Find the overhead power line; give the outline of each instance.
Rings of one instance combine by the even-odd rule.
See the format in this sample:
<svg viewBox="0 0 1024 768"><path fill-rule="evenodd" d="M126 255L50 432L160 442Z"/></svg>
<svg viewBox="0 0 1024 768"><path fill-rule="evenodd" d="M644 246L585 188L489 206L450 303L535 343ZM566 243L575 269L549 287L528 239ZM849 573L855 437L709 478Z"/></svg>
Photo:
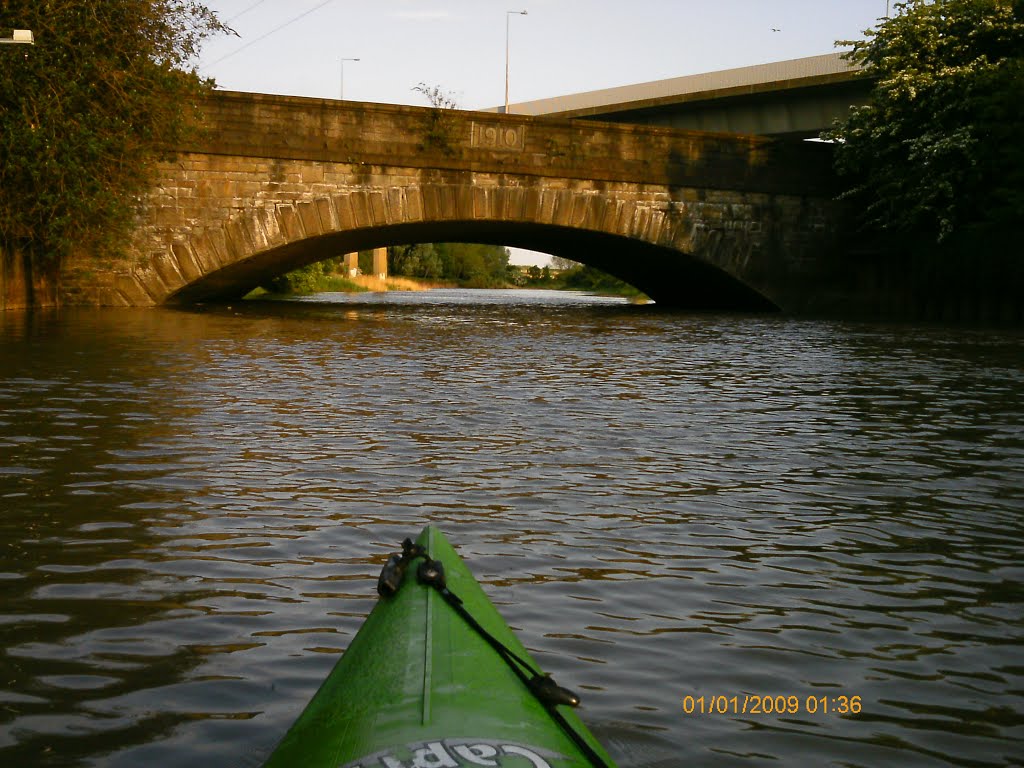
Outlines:
<svg viewBox="0 0 1024 768"><path fill-rule="evenodd" d="M212 66L232 57L237 54L285 28L329 4L336 0L325 0L319 4L250 41L231 52L207 64L206 66Z"/></svg>
<svg viewBox="0 0 1024 768"><path fill-rule="evenodd" d="M259 0L235 15L226 21L225 23L229 24L265 2L267 0Z"/></svg>

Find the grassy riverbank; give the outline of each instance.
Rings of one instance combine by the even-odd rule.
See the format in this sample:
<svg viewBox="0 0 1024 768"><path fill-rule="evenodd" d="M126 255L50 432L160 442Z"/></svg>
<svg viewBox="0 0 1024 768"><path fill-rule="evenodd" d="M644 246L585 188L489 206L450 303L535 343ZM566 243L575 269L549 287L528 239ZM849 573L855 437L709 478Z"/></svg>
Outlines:
<svg viewBox="0 0 1024 768"><path fill-rule="evenodd" d="M285 284L275 281L274 290L262 287L255 289L245 297L250 298L298 295L306 295L325 292L341 292L348 293L402 291L421 291L451 286L445 282L416 280L399 276L390 276L384 279L369 275L360 275L349 277L333 273L320 275L303 280L301 284L293 285Z"/></svg>
<svg viewBox="0 0 1024 768"><path fill-rule="evenodd" d="M304 283L302 290L270 291L264 288L258 288L248 294L246 298L305 295L327 292L359 293L365 292L410 291L423 291L439 288L468 287L449 281L424 281L398 276L381 279L377 277L363 275L347 278L337 275L326 275L316 280ZM578 284L553 278L548 280L530 281L523 283L509 283L496 287L500 289L515 290L532 288L550 290L581 291L600 295L622 297L634 303L645 303L650 300L644 293L629 285L619 281Z"/></svg>
<svg viewBox="0 0 1024 768"><path fill-rule="evenodd" d="M588 292L608 296L616 296L640 303L647 301L646 295L634 287L608 274L584 265L577 265L569 269L552 271L548 269L533 268L529 270L507 269L505 281L425 279L392 274L385 278L364 274L348 276L339 271L336 264L328 260L276 278L268 284L251 292L247 297L305 295L327 292L351 292L421 291L436 288L483 288L514 289L529 288Z"/></svg>

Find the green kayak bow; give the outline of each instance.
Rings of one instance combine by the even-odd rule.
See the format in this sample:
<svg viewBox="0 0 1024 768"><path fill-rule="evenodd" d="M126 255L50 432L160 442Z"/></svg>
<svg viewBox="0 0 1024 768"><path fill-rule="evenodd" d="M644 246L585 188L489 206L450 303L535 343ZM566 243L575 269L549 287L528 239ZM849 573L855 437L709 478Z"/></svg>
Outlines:
<svg viewBox="0 0 1024 768"><path fill-rule="evenodd" d="M382 597L324 683L270 757L264 768L614 768L614 763L571 708L579 699L544 675L498 613L462 561L438 529L428 525L414 543L406 539L402 555L391 555L377 585Z"/></svg>

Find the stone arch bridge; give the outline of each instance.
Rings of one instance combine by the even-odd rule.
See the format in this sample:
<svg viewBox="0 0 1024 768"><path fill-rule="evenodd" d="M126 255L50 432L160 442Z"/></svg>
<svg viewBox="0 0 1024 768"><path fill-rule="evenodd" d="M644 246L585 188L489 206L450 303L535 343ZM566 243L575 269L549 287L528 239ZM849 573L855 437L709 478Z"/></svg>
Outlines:
<svg viewBox="0 0 1024 768"><path fill-rule="evenodd" d="M217 91L204 105L205 132L159 166L159 182L146 199L130 261L106 266L71 260L64 273L67 302L139 307L240 297L268 278L321 259L354 251L415 242L485 242L543 251L599 267L639 287L658 302L695 308L752 308L806 312L827 306L837 281L839 215L828 147L739 135L702 133L661 128Z"/></svg>

